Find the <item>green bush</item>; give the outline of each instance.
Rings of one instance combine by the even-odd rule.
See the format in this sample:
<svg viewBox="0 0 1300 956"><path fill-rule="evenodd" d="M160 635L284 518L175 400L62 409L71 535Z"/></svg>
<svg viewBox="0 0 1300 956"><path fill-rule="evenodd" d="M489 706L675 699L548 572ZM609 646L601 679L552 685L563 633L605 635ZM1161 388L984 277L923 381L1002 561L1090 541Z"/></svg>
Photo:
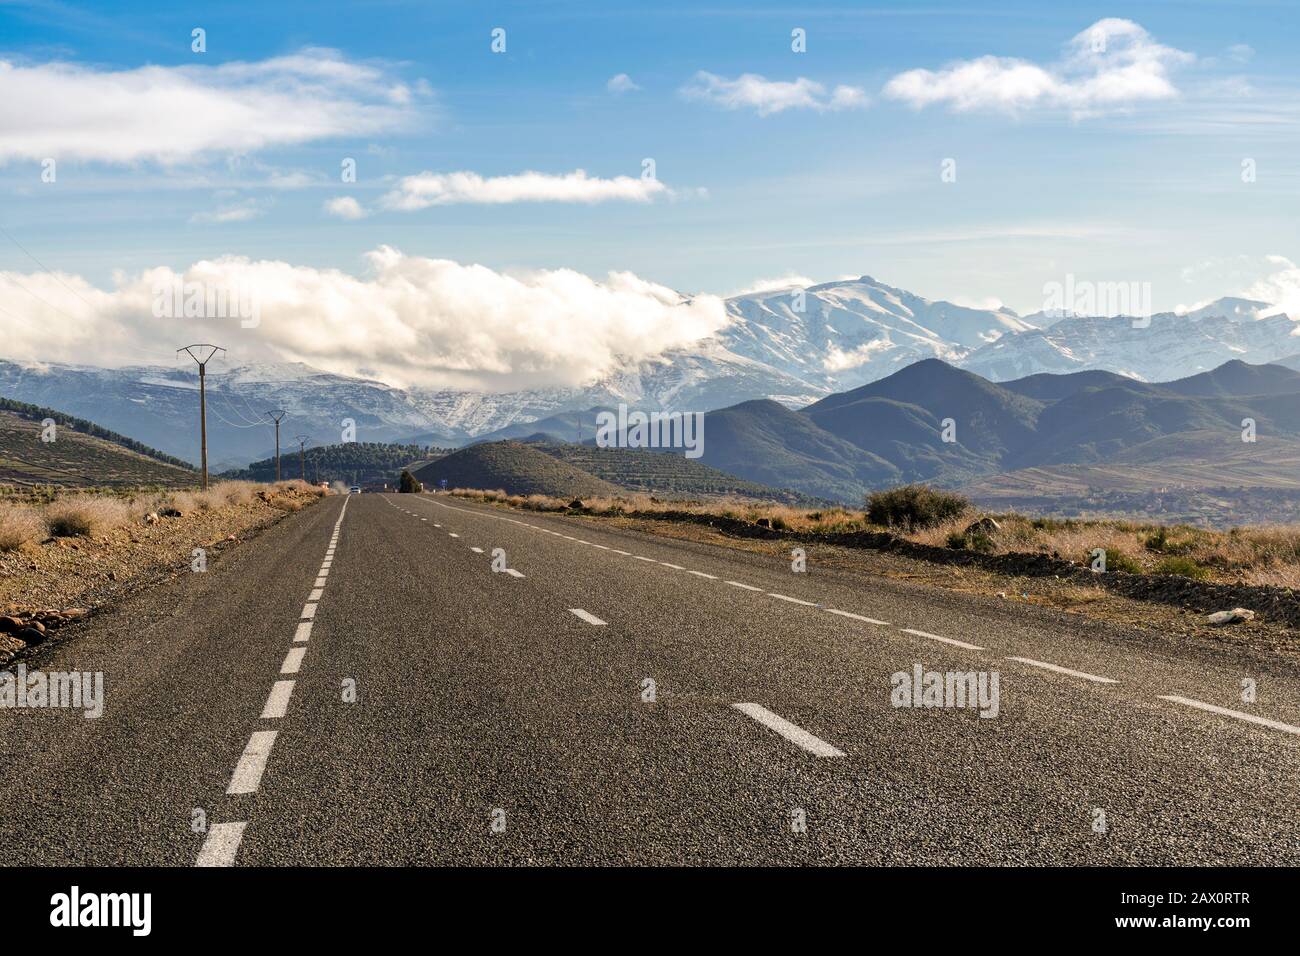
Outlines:
<svg viewBox="0 0 1300 956"><path fill-rule="evenodd" d="M1159 574L1176 575L1197 579L1203 579L1209 576L1209 571L1189 558L1177 556L1164 558L1155 568L1155 573Z"/></svg>
<svg viewBox="0 0 1300 956"><path fill-rule="evenodd" d="M399 482L399 493L419 493L423 491L423 486L408 470L403 469L400 475Z"/></svg>
<svg viewBox="0 0 1300 956"><path fill-rule="evenodd" d="M1117 571L1136 574L1143 573L1143 569L1139 562L1125 552L1115 549L1104 549L1106 553L1106 572L1113 572ZM1085 565L1091 566L1094 560L1092 550L1088 550L1084 560Z"/></svg>
<svg viewBox="0 0 1300 956"><path fill-rule="evenodd" d="M867 520L874 524L909 529L930 527L959 516L970 507L969 501L959 494L938 490L922 484L911 484L895 488L871 493L866 498Z"/></svg>

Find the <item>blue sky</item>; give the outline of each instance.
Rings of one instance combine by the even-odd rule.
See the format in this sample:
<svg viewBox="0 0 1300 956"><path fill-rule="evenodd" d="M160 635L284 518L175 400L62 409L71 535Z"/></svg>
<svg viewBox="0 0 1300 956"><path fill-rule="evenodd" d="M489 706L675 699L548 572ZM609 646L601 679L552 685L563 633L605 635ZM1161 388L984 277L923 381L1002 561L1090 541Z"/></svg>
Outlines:
<svg viewBox="0 0 1300 956"><path fill-rule="evenodd" d="M685 292L726 294L786 275L821 281L866 273L919 294L971 304L998 301L1025 313L1042 307L1042 286L1070 274L1100 281L1147 281L1157 310L1290 280L1300 175L1294 4L1280 3L997 4L465 3L86 4L0 1L0 91L12 87L0 114L0 223L24 249L0 235L0 270L49 276L34 263L109 290L115 276L234 255L364 276L378 248L501 271L573 269L598 281L613 269ZM578 170L609 185L613 198L564 200L559 179ZM1130 24L1107 31L1107 51L1089 67L1070 42L1099 22ZM114 96L115 81L132 73L136 83L178 84L174 98ZM430 173L439 201L403 209L404 179ZM243 97L279 93L291 108L238 116ZM484 203L495 178L543 173L541 186L495 182L519 201ZM633 198L645 158L653 158L661 190ZM325 205L344 196L360 218L342 218ZM41 182L42 158L53 151L58 180ZM438 178L461 171L478 178L463 190ZM334 64L338 78L322 80L303 64ZM340 162L356 159L357 182L340 183ZM206 30L206 53L190 50L194 27ZM806 30L806 53L791 51L794 28ZM493 28L505 29L505 53L491 52ZM211 120L197 88L219 97ZM174 104L178 114L162 118L148 102ZM941 178L943 160L955 159L956 182ZM984 62L986 75L946 71ZM312 113L292 138L280 128ZM1254 182L1241 181L1246 160L1254 162ZM608 88L623 73L628 89Z"/></svg>

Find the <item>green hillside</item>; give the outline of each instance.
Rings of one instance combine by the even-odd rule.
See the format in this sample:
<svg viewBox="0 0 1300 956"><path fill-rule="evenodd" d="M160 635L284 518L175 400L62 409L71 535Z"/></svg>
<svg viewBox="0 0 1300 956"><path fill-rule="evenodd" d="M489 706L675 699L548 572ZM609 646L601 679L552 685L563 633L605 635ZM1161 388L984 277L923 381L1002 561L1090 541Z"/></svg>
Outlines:
<svg viewBox="0 0 1300 956"><path fill-rule="evenodd" d="M69 487L135 487L146 486L187 487L198 484L198 473L183 462L90 423L52 410L0 398L0 484L25 488L42 485ZM42 441L42 421L52 419L56 422L55 441Z"/></svg>
<svg viewBox="0 0 1300 956"><path fill-rule="evenodd" d="M691 497L738 497L814 507L826 502L801 493L772 487L740 478L678 454L638 448L603 448L531 438L527 443L544 452L624 489L654 494L664 498Z"/></svg>
<svg viewBox="0 0 1300 956"><path fill-rule="evenodd" d="M306 480L313 483L341 481L350 485L380 482L395 482L403 469L441 457L449 452L445 449L416 444L400 444L369 442L351 442L325 446L309 447L305 452ZM222 477L267 482L275 480L275 461L273 456L252 463L246 468L228 471ZM281 448L281 476L286 479L303 477L298 445L292 444Z"/></svg>
<svg viewBox="0 0 1300 956"><path fill-rule="evenodd" d="M475 445L457 451L412 471L428 490L438 489L444 479L448 489L456 487L503 491L518 495L539 494L561 497L613 496L622 493L622 489L528 444L512 441L503 441Z"/></svg>

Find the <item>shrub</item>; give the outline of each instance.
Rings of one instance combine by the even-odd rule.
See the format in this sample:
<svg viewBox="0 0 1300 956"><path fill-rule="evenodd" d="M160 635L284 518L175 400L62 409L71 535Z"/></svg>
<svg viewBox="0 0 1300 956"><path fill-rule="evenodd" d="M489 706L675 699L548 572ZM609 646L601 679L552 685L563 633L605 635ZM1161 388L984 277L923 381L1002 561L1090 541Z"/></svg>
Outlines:
<svg viewBox="0 0 1300 956"><path fill-rule="evenodd" d="M407 470L403 469L400 475L399 482L399 493L421 493L423 490L423 484L418 480Z"/></svg>
<svg viewBox="0 0 1300 956"><path fill-rule="evenodd" d="M1105 566L1107 572L1123 572L1137 574L1143 573L1143 569L1139 562L1124 551L1114 548L1105 548ZM1093 562L1093 555L1090 549L1085 558L1085 564L1091 566Z"/></svg>
<svg viewBox="0 0 1300 956"><path fill-rule="evenodd" d="M889 527L901 527L907 529L929 527L957 517L970 507L969 501L959 494L934 489L922 484L911 484L887 490L872 492L866 498L866 512L868 520L872 523Z"/></svg>
<svg viewBox="0 0 1300 956"><path fill-rule="evenodd" d="M1154 569L1156 574L1177 575L1195 579L1203 579L1209 576L1209 571L1190 558L1179 556L1173 556L1164 558Z"/></svg>
<svg viewBox="0 0 1300 956"><path fill-rule="evenodd" d="M25 506L4 504L0 506L0 551L15 551L26 543L40 540L45 534L45 523L34 509Z"/></svg>
<svg viewBox="0 0 1300 956"><path fill-rule="evenodd" d="M130 518L129 507L123 502L114 498L86 495L57 499L47 507L45 516L51 536L84 536L126 524Z"/></svg>

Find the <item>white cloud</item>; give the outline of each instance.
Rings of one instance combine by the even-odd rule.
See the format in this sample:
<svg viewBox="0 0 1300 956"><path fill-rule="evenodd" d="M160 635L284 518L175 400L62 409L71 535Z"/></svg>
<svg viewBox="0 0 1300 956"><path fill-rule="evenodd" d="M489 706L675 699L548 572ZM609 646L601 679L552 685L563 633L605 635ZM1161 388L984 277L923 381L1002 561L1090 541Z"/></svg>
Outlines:
<svg viewBox="0 0 1300 956"><path fill-rule="evenodd" d="M761 117L791 109L811 109L819 112L858 108L868 105L868 97L861 88L844 85L836 86L829 94L824 84L802 77L789 81L771 81L758 74L743 74L735 79L728 79L702 70L680 91L687 99L702 100L727 109L754 109Z"/></svg>
<svg viewBox="0 0 1300 956"><path fill-rule="evenodd" d="M462 204L500 204L522 202L596 203L610 201L649 202L657 195L666 195L670 192L659 180L622 176L606 179L588 176L583 169L570 173L555 175L530 171L513 175L486 177L467 171L447 173L424 172L401 179L396 189L386 194L380 201L385 208L406 211L418 210L437 205Z"/></svg>
<svg viewBox="0 0 1300 956"><path fill-rule="evenodd" d="M386 246L369 253L367 275L231 257L195 263L179 275L166 267L115 277L113 289L101 291L75 275L0 273L0 331L9 360L84 362L93 349L97 365L140 364L142 351L156 353L198 339L227 346L232 362L299 361L340 374L366 373L393 384L504 389L588 384L623 361L654 357L667 349L687 346L717 331L728 322L722 299L710 295L684 300L673 290L621 271L600 280L566 269L507 274L481 266L406 255ZM244 330L235 319L161 318L154 316L155 289L171 287L178 280L234 295L239 290L256 305L261 324Z"/></svg>
<svg viewBox="0 0 1300 956"><path fill-rule="evenodd" d="M324 204L324 211L331 216L347 220L356 220L364 217L367 213L356 199L350 196L341 196L327 200Z"/></svg>
<svg viewBox="0 0 1300 956"><path fill-rule="evenodd" d="M191 218L191 222L221 224L250 221L260 217L266 212L266 204L256 199L249 198L220 206L214 210L197 212Z"/></svg>
<svg viewBox="0 0 1300 956"><path fill-rule="evenodd" d="M413 91L379 67L349 62L335 51L315 48L258 62L107 70L60 62L26 65L0 60L0 159L77 159L126 164L141 161L177 163L212 154L232 154L347 135L355 136L402 128L413 120Z"/></svg>
<svg viewBox="0 0 1300 956"><path fill-rule="evenodd" d="M1264 257L1274 271L1252 284L1241 293L1243 297L1262 301L1272 304L1272 309L1264 310L1266 314L1286 313L1290 317L1300 320L1300 266L1284 256L1278 255L1271 255Z"/></svg>
<svg viewBox="0 0 1300 956"><path fill-rule="evenodd" d="M919 109L934 104L946 104L955 111L992 110L1015 112L1036 108L1064 108L1079 116L1130 106L1138 102L1166 100L1179 95L1170 76L1172 70L1195 59L1194 55L1156 43L1145 29L1130 20L1111 18L1100 20L1071 39L1061 61L1045 66L1019 59L991 56L953 63L938 71L917 68L894 76L885 86L884 94Z"/></svg>
<svg viewBox="0 0 1300 956"><path fill-rule="evenodd" d="M642 88L633 81L627 73L619 73L609 79L606 85L607 90L612 93L617 94L640 90Z"/></svg>
<svg viewBox="0 0 1300 956"><path fill-rule="evenodd" d="M807 276L795 274L787 274L779 277L757 279L746 287L729 294L727 298L739 296L765 293L791 289L805 289L818 283Z"/></svg>

